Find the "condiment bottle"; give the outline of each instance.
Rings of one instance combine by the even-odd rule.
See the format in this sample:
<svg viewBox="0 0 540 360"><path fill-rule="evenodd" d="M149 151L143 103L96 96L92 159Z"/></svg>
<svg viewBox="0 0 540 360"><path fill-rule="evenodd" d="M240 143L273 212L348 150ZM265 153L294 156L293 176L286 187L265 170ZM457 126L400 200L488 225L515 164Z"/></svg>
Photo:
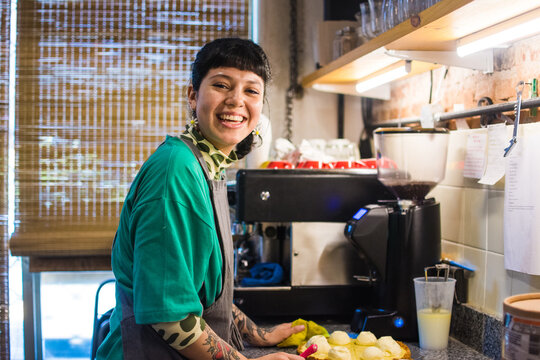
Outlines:
<svg viewBox="0 0 540 360"><path fill-rule="evenodd" d="M341 40L343 36L343 30L341 29L336 31L335 36L333 42L333 58L334 60L341 56L342 52L341 44Z"/></svg>

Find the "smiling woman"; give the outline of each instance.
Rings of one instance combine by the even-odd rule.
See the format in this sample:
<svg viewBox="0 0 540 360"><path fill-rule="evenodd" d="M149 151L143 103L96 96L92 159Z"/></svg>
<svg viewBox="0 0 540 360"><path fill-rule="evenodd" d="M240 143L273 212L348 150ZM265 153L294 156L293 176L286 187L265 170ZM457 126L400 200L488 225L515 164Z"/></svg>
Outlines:
<svg viewBox="0 0 540 360"><path fill-rule="evenodd" d="M270 78L268 60L263 50L252 41L235 38L225 38L208 42L197 54L192 69L192 78L187 93L193 118L185 132L178 137L169 136L143 165L132 184L123 206L112 252L112 267L116 279L117 301L110 320L110 333L98 350L97 359L208 359L245 359L239 351L243 350L243 339L257 346L272 346L304 328L286 323L267 330L258 327L233 304L233 246L225 174L224 170L236 160L246 155L253 146L254 130L261 116L266 83ZM278 353L269 355L264 359L303 359L293 354Z"/></svg>

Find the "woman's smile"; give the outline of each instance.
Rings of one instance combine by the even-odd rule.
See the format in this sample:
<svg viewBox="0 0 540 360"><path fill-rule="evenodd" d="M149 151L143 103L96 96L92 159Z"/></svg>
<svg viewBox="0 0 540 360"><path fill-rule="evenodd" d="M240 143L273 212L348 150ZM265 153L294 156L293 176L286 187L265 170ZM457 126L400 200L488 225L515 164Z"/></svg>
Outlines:
<svg viewBox="0 0 540 360"><path fill-rule="evenodd" d="M246 119L245 117L241 115L227 114L219 114L217 117L223 124L225 126L234 128L240 126Z"/></svg>

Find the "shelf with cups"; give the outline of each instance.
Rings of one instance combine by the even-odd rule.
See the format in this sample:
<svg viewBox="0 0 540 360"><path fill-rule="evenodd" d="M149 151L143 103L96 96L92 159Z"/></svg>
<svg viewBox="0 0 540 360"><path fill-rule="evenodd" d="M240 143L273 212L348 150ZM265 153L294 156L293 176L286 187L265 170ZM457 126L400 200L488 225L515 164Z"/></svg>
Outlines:
<svg viewBox="0 0 540 360"><path fill-rule="evenodd" d="M316 71L305 76L301 81L303 88L313 88L320 91L386 99L390 97L389 81L401 79L419 74L444 65L469 68L486 72L493 72L493 51L488 49L468 55L458 54L458 46L464 45L466 41L475 47L474 38L483 32L489 33L496 26L504 25L511 20L515 23L524 22L536 17L540 19L540 5L537 1L523 0L442 0L346 53ZM376 83L385 84L374 88Z"/></svg>

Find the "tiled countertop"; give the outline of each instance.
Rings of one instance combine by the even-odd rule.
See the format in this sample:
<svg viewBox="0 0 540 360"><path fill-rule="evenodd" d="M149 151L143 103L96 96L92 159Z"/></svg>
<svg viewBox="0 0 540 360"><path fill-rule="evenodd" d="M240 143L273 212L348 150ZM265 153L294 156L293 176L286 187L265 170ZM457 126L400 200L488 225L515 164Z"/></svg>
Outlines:
<svg viewBox="0 0 540 360"><path fill-rule="evenodd" d="M485 356L466 345L450 337L448 349L444 350L434 351L423 350L419 348L417 343L406 343L411 350L412 358L415 360L487 360L492 358ZM249 358L255 358L279 351L296 354L295 348L276 348L278 347L264 348L248 347L241 353ZM345 324L324 324L325 328L331 333L332 331L339 330L348 331L349 326Z"/></svg>

